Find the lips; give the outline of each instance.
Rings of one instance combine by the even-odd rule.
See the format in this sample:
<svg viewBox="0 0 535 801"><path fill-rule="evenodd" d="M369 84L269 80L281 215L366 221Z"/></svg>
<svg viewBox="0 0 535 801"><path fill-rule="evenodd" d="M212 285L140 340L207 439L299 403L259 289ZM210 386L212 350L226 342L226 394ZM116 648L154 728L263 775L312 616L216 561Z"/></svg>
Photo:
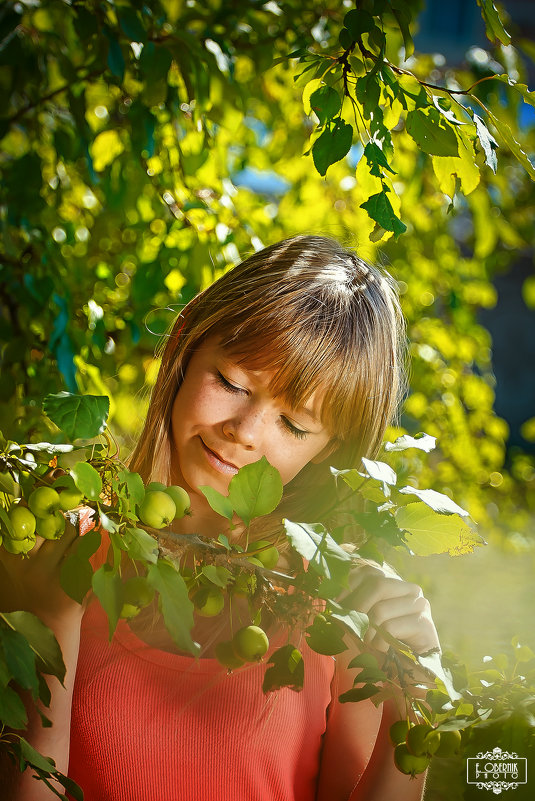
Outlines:
<svg viewBox="0 0 535 801"><path fill-rule="evenodd" d="M226 461L218 454L206 445L203 440L199 437L204 453L210 466L217 471L226 475L235 475L238 471L238 467L232 463Z"/></svg>

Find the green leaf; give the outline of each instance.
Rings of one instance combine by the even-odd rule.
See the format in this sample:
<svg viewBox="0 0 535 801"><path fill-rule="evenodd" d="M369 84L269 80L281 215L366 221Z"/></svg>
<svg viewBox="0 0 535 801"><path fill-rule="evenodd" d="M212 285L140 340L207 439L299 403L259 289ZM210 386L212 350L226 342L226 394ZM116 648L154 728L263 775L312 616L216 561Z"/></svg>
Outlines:
<svg viewBox="0 0 535 801"><path fill-rule="evenodd" d="M497 10L492 0L477 0L477 3L480 7L486 30L486 35L491 42L499 41L504 45L509 45L511 41L511 37L504 27Z"/></svg>
<svg viewBox="0 0 535 801"><path fill-rule="evenodd" d="M90 558L98 549L101 543L101 535L98 530L92 529L78 539L62 562L60 572L60 584L68 596L81 603L92 586L93 569L90 563Z"/></svg>
<svg viewBox="0 0 535 801"><path fill-rule="evenodd" d="M298 691L302 689L304 680L304 664L302 655L298 649L290 643L275 651L271 656L269 662L271 666L266 669L262 688L265 693L285 687Z"/></svg>
<svg viewBox="0 0 535 801"><path fill-rule="evenodd" d="M219 587L224 588L226 587L229 581L233 576L232 572L223 566L209 565L204 565L202 568L202 574L212 583Z"/></svg>
<svg viewBox="0 0 535 801"><path fill-rule="evenodd" d="M457 700L461 698L461 696L454 688L450 671L445 668L442 664L441 657L438 651L427 655L418 655L417 660L421 665L441 680L451 700Z"/></svg>
<svg viewBox="0 0 535 801"><path fill-rule="evenodd" d="M429 154L439 156L458 156L458 141L453 129L439 114L435 108L425 110L415 109L407 113L406 122L406 130L420 149Z"/></svg>
<svg viewBox="0 0 535 801"><path fill-rule="evenodd" d="M355 468L340 470L331 466L330 470L335 479L341 478L351 489L358 490L363 484L366 479L365 478L362 473Z"/></svg>
<svg viewBox="0 0 535 801"><path fill-rule="evenodd" d="M0 472L0 491L1 491L13 496L18 497L19 485L15 482L10 473L6 472Z"/></svg>
<svg viewBox="0 0 535 801"><path fill-rule="evenodd" d="M531 91L526 84L519 83L514 80L507 74L493 76L493 77L512 88L520 94L525 102L534 107L535 107L535 91Z"/></svg>
<svg viewBox="0 0 535 801"><path fill-rule="evenodd" d="M349 31L354 41L358 40L363 35L361 34L371 32L375 27L375 21L371 14L366 11L353 9L346 14L344 18L344 25Z"/></svg>
<svg viewBox="0 0 535 801"><path fill-rule="evenodd" d="M93 466L86 462L79 462L69 471L77 487L84 495L88 500L98 501L102 492L102 480L99 473Z"/></svg>
<svg viewBox="0 0 535 801"><path fill-rule="evenodd" d="M374 142L369 142L364 149L364 154L370 167L370 174L378 177L382 177L382 172L381 167L395 174L395 171L390 166L381 148Z"/></svg>
<svg viewBox="0 0 535 801"><path fill-rule="evenodd" d="M231 480L229 486L229 499L236 513L243 521L247 527L253 518L271 513L278 505L282 497L283 487L280 475L276 469L270 465L266 458L262 457L259 461L243 466Z"/></svg>
<svg viewBox="0 0 535 801"><path fill-rule="evenodd" d="M109 410L109 398L105 396L85 395L81 396L66 392L47 395L43 402L43 410L52 421L72 440L79 438L90 439L95 437L105 429Z"/></svg>
<svg viewBox="0 0 535 801"><path fill-rule="evenodd" d="M155 539L143 529L137 528L127 528L123 536L123 541L127 551L131 559L138 561L148 562L153 564L157 562L158 556L158 546Z"/></svg>
<svg viewBox="0 0 535 801"><path fill-rule="evenodd" d="M351 557L336 542L321 524L294 523L284 518L283 523L287 534L292 546L303 558L307 560L316 572L328 579L334 579L342 585L346 583L351 563Z"/></svg>
<svg viewBox="0 0 535 801"><path fill-rule="evenodd" d="M461 516L468 516L468 512L462 508L446 495L438 492L432 489L419 489L411 486L407 486L398 490L402 494L415 495L432 509L438 513L448 515L453 514L457 514Z"/></svg>
<svg viewBox="0 0 535 801"><path fill-rule="evenodd" d="M344 158L350 150L353 136L353 131L352 126L338 119L332 129L326 128L321 135L314 143L312 147L312 153L314 164L319 174L325 177L328 167Z"/></svg>
<svg viewBox="0 0 535 801"><path fill-rule="evenodd" d="M386 463L379 461L370 460L363 457L362 460L367 475L374 479L386 484L395 485L397 481L397 476L394 470Z"/></svg>
<svg viewBox="0 0 535 801"><path fill-rule="evenodd" d="M6 626L7 627L0 627L0 652L3 651L7 667L11 675L22 688L27 690L31 690L34 698L38 697L39 685L35 662L36 658L34 652L25 638L19 633Z"/></svg>
<svg viewBox="0 0 535 801"><path fill-rule="evenodd" d="M414 45L410 30L411 17L406 5L406 0L393 0L392 4L392 12L398 23L403 39L405 51L405 59L408 59L414 52Z"/></svg>
<svg viewBox="0 0 535 801"><path fill-rule="evenodd" d="M379 665L377 657L373 654L368 652L364 652L359 654L352 659L348 665L348 669L362 668L371 669L379 669Z"/></svg>
<svg viewBox="0 0 535 801"><path fill-rule="evenodd" d="M53 760L44 756L34 749L24 738L20 738L19 744L20 750L20 755L24 761L33 767L48 773L54 774L57 772Z"/></svg>
<svg viewBox="0 0 535 801"><path fill-rule="evenodd" d="M111 640L119 619L122 607L122 584L119 574L109 565L105 564L93 574L92 581L92 588L108 618L109 630L109 639Z"/></svg>
<svg viewBox="0 0 535 801"><path fill-rule="evenodd" d="M122 6L117 9L117 12L120 26L130 41L144 43L147 39L147 30L139 17L135 9Z"/></svg>
<svg viewBox="0 0 535 801"><path fill-rule="evenodd" d="M367 211L370 218L374 220L387 231L392 231L396 238L402 233L407 230L406 226L396 215L386 193L386 186L382 191L369 197L367 201L361 204L360 207Z"/></svg>
<svg viewBox="0 0 535 801"><path fill-rule="evenodd" d="M140 475L137 473L126 470L120 470L117 476L119 483L126 485L126 490L130 504L131 509L135 504L139 504L143 501L145 493L145 489L143 481Z"/></svg>
<svg viewBox="0 0 535 801"><path fill-rule="evenodd" d="M503 120L498 118L488 110L488 115L495 127L499 135L507 145L511 152L524 167L532 179L535 179L535 167L515 138L508 124Z"/></svg>
<svg viewBox="0 0 535 801"><path fill-rule="evenodd" d="M341 107L341 98L336 90L329 86L322 86L314 91L310 98L310 104L311 108L316 114L321 125L324 125L327 121L331 121L340 111Z"/></svg>
<svg viewBox="0 0 535 801"><path fill-rule="evenodd" d="M403 435L395 440L394 442L386 442L384 447L387 452L402 451L411 448L415 448L427 452L433 451L436 446L436 438L424 433L419 433L413 437L409 435Z"/></svg>
<svg viewBox="0 0 535 801"><path fill-rule="evenodd" d="M27 715L26 710L22 701L18 694L9 686L0 687L0 720L2 724L16 730L26 729L27 724Z"/></svg>
<svg viewBox="0 0 535 801"><path fill-rule="evenodd" d="M362 688L355 687L340 695L338 699L340 703L357 702L368 699L379 692L379 688L371 684L365 684Z"/></svg>
<svg viewBox="0 0 535 801"><path fill-rule="evenodd" d="M0 612L0 617L7 623L9 627L23 636L38 659L37 667L41 672L53 675L63 682L65 674L65 667L60 648L52 631L42 623L40 619L31 613L22 611L9 612Z"/></svg>
<svg viewBox="0 0 535 801"><path fill-rule="evenodd" d="M368 74L358 78L355 87L355 92L357 99L362 105L363 116L367 119L377 115L381 93L381 88L378 77L377 72L373 71Z"/></svg>
<svg viewBox="0 0 535 801"><path fill-rule="evenodd" d="M367 614L354 610L350 610L344 609L338 604L331 601L328 606L331 612L331 617L335 618L345 625L356 637L362 640L369 627L369 620Z"/></svg>
<svg viewBox="0 0 535 801"><path fill-rule="evenodd" d="M124 57L119 43L116 37L110 29L104 26L103 33L107 37L109 44L108 48L107 63L112 74L122 82L124 77L125 65Z"/></svg>
<svg viewBox="0 0 535 801"><path fill-rule="evenodd" d="M211 487L206 485L198 487L205 496L211 508L218 514L232 521L234 510L230 499Z"/></svg>
<svg viewBox="0 0 535 801"><path fill-rule="evenodd" d="M310 648L318 653L326 655L335 655L347 650L347 646L343 639L344 631L339 625L330 620L326 619L321 615L316 616L312 625L306 628L307 643Z"/></svg>
<svg viewBox="0 0 535 801"><path fill-rule="evenodd" d="M164 560L160 560L155 564L150 566L147 575L148 582L159 593L161 609L167 629L176 644L182 650L198 656L200 646L192 640L190 633L193 626L193 604L188 595L188 591L183 578L172 565Z"/></svg>
<svg viewBox="0 0 535 801"><path fill-rule="evenodd" d="M479 545L483 542L458 515L443 515L434 511L421 501L397 509L395 513L396 522L400 528L407 532L406 541L409 548L417 555L422 556L447 552L451 555L457 555L472 552L475 546Z"/></svg>

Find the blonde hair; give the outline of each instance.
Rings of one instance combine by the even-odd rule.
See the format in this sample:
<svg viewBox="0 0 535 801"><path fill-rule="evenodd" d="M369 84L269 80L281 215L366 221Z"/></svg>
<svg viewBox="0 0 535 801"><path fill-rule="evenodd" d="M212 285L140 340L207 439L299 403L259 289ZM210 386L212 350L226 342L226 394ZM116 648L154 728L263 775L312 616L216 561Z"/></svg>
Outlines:
<svg viewBox="0 0 535 801"><path fill-rule="evenodd" d="M329 464L341 468L358 467L363 456L373 457L380 446L386 428L396 412L403 388L403 323L394 283L389 275L368 264L333 240L322 236L302 235L276 243L250 256L193 299L179 315L164 342L161 364L143 430L129 465L146 479L170 483L172 407L192 354L209 336L217 336L222 346L241 363L253 369L274 370L270 391L298 408L318 389L323 390L322 423L333 436L332 453L325 463L308 465L286 486L278 513L302 522L318 519L331 502L333 493L318 490L329 478Z"/></svg>

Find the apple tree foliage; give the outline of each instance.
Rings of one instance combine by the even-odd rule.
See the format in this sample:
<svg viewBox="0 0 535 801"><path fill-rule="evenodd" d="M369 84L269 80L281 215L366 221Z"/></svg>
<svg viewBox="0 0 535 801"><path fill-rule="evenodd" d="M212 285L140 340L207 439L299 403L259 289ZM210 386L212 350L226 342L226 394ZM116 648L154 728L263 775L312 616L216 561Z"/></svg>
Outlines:
<svg viewBox="0 0 535 801"><path fill-rule="evenodd" d="M338 483L367 494L370 547L401 537L419 547L469 550L473 533L462 513L467 508L486 534L525 530L533 513L534 464L520 453L504 468L507 425L495 415L490 335L478 322L478 311L496 304L492 277L507 270L532 244L535 133L521 124L521 106L535 104L526 82L526 62L535 56L535 46L491 0L478 0L489 44L469 50L460 67L413 49L421 3L410 0L236 2L60 0L6 1L0 9L0 172L0 318L1 364L0 399L4 454L46 467L62 455L62 442L95 437L107 417L123 453L129 450L146 408L140 388L148 394L158 366L154 347L181 305L248 253L287 235L310 231L334 235L357 247L365 258L386 262L400 284L413 361L402 427L391 432L387 467L382 459L335 477ZM101 507L100 523L148 566L153 590L170 597L171 573L155 572L153 546L135 523L135 506L144 490L134 478L116 473L114 486L135 537ZM299 552L318 550L315 581L339 580L345 559L330 553L330 541L321 528L303 529L296 521L286 531ZM493 687L507 683L520 694L531 680L516 668L533 658L515 647L510 669L501 663L474 697L471 709L455 700L459 719L481 716ZM26 673L19 685L35 694L46 692L41 673L60 675L61 665L52 655L35 662L26 648ZM84 465L90 454L83 450L67 469L89 503L97 504L101 487ZM114 570L102 572L93 589L108 607L111 628L118 618L120 596ZM64 577L73 586L91 586L87 565L92 537ZM32 647L33 628L2 618L3 652L19 633ZM14 704L10 724L16 729L22 712L10 693L10 664L2 673L3 693ZM344 612L334 608L309 636L321 638ZM2 468L2 490L14 499L14 462ZM443 697L426 713L435 725L450 713ZM294 653L281 654L274 667L300 673ZM535 282L529 277L524 284L525 303L535 307ZM503 705L504 715L516 708L513 689ZM225 588L225 573L207 570L210 577ZM231 500L209 499L228 511ZM168 620L178 620L169 601Z"/></svg>

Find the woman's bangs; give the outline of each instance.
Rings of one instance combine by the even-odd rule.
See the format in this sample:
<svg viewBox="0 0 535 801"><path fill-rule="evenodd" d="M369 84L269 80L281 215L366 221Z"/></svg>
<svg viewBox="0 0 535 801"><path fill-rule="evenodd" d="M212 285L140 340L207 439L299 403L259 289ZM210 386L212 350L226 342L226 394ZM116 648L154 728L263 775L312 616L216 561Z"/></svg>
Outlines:
<svg viewBox="0 0 535 801"><path fill-rule="evenodd" d="M229 354L245 367L252 370L268 370L274 373L268 389L274 397L282 397L294 410L304 405L316 391L322 392L321 422L334 435L339 437L343 431L347 435L347 427L355 407L355 376L358 371L356 365L352 365L354 353L341 338L330 332L321 332L300 328L293 325L283 329L266 328L256 325L240 325L239 335L229 330L221 332L221 344Z"/></svg>

